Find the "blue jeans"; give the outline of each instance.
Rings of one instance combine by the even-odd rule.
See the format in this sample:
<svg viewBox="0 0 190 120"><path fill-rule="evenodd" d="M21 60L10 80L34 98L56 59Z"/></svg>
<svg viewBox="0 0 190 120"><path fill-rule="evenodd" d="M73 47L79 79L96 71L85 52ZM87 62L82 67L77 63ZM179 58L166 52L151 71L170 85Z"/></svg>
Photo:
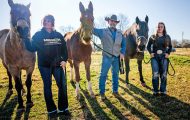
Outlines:
<svg viewBox="0 0 190 120"><path fill-rule="evenodd" d="M161 79L160 90L160 92L164 93L166 92L167 78L168 62L168 60L163 56L155 55L155 57L151 59L152 73L152 81L153 89L154 93L158 93L159 91L159 78Z"/></svg>
<svg viewBox="0 0 190 120"><path fill-rule="evenodd" d="M114 92L118 92L118 81L119 65L119 57L109 57L105 55L102 58L102 66L100 75L99 84L100 94L104 94L105 92L105 85L107 77L108 72L111 66L112 66L112 91Z"/></svg>
<svg viewBox="0 0 190 120"><path fill-rule="evenodd" d="M46 105L48 113L57 112L57 109L52 97L52 88L51 90L52 82L52 75L53 75L56 81L56 83L58 87L58 108L60 111L64 111L67 110L68 106L67 88L67 81L66 81L64 73L62 68L60 67L55 67L49 68L51 67L47 67L37 66L39 67L39 71L40 71L43 82L44 88L44 95L46 103Z"/></svg>

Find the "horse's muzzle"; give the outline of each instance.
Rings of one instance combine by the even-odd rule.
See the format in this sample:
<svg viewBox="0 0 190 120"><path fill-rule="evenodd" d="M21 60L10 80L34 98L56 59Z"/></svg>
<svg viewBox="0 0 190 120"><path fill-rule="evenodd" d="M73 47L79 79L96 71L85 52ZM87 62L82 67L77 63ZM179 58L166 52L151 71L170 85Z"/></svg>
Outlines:
<svg viewBox="0 0 190 120"><path fill-rule="evenodd" d="M84 37L82 38L86 41L90 41L91 39L91 37Z"/></svg>
<svg viewBox="0 0 190 120"><path fill-rule="evenodd" d="M139 52L143 52L145 49L145 45L141 45L143 46L138 46L137 52L138 51Z"/></svg>
<svg viewBox="0 0 190 120"><path fill-rule="evenodd" d="M29 25L27 21L26 20L21 18L21 20L20 18L17 22L17 27L16 27L18 32L20 36L21 37L26 36L24 37L28 36L29 30Z"/></svg>
<svg viewBox="0 0 190 120"><path fill-rule="evenodd" d="M28 36L29 28L30 27L22 27L18 26L17 29L18 32L21 37L26 36Z"/></svg>

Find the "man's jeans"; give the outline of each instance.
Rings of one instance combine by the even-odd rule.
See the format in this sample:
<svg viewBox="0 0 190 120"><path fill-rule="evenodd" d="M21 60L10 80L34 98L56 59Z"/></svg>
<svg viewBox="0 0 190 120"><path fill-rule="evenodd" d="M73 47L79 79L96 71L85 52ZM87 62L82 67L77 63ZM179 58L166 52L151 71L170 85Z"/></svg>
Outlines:
<svg viewBox="0 0 190 120"><path fill-rule="evenodd" d="M105 85L107 77L108 72L111 66L112 66L112 91L114 92L118 92L118 81L119 65L119 57L109 57L105 55L102 58L102 66L100 75L99 84L100 94L104 94L105 92Z"/></svg>
<svg viewBox="0 0 190 120"><path fill-rule="evenodd" d="M159 76L161 80L160 88L160 92L162 93L165 93L166 92L167 78L168 62L168 60L162 55L155 55L155 57L151 59L152 73L152 79L153 89L154 93L158 93L159 92L158 88L159 90Z"/></svg>
<svg viewBox="0 0 190 120"><path fill-rule="evenodd" d="M44 86L44 95L46 103L46 105L48 113L55 112L53 111L57 112L57 109L52 97L52 88L51 90L52 82L52 75L53 75L56 81L56 83L58 87L58 108L60 111L64 111L67 110L68 106L67 88L67 81L66 81L64 73L62 68L60 67L55 67L49 68L51 67L45 67L39 66L39 68L42 78Z"/></svg>

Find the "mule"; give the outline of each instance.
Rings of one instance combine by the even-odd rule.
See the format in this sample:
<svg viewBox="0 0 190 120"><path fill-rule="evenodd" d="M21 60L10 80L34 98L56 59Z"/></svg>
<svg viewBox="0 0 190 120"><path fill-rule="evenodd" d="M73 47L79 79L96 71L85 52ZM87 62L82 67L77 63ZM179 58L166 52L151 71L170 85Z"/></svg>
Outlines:
<svg viewBox="0 0 190 120"><path fill-rule="evenodd" d="M81 62L84 62L86 72L86 76L88 83L88 89L90 93L91 96L94 97L94 94L92 90L92 87L90 79L90 74L91 56L92 52L91 39L94 22L93 11L93 6L91 2L89 4L87 9L86 10L81 2L79 3L79 7L81 14L80 20L81 24L79 28L73 33L70 32L65 34L65 39L67 44L68 54L68 62L70 63L71 71L70 69L71 75L71 81L73 81L73 65L74 67L75 72L76 88L76 95L78 99L80 99L79 82L80 81L79 66Z"/></svg>
<svg viewBox="0 0 190 120"><path fill-rule="evenodd" d="M7 70L7 72L9 79L9 92L12 93L12 89L13 87L12 82L12 78L13 76L15 82L15 86L18 96L18 105L17 111L24 110L23 100L22 98L21 91L23 87L21 79L21 70L26 70L26 75L27 77L25 82L27 89L27 107L32 107L33 103L31 99L31 89L32 81L31 79L35 64L35 53L32 53L26 50L25 48L23 39L20 37L24 34L28 35L29 38L30 36L30 29L31 27L30 22L30 18L31 14L29 9L30 7L30 3L26 6L21 4L15 4L12 0L8 0L8 3L11 9L10 15L10 29L5 29L0 31L0 57L4 66Z"/></svg>
<svg viewBox="0 0 190 120"><path fill-rule="evenodd" d="M124 32L124 36L126 37L127 42L125 59L126 77L126 83L127 87L129 83L129 79L130 63L130 59L137 59L138 68L141 84L142 86L146 86L146 84L143 77L142 70L142 61L144 58L144 52L146 45L148 37L148 30L149 32L148 21L149 19L147 15L145 18L145 21L141 21L137 16L136 18L136 22L128 29Z"/></svg>

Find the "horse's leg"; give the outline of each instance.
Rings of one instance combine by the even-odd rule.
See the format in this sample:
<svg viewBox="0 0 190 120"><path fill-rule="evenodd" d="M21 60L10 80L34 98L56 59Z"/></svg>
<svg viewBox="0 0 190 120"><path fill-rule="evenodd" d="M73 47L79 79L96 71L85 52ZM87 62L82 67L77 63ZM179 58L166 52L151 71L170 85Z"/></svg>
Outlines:
<svg viewBox="0 0 190 120"><path fill-rule="evenodd" d="M88 82L88 89L90 93L91 97L95 98L93 97L95 97L93 90L92 92L92 87L91 83L90 79L91 81L90 76L90 68L91 62L91 58L87 59L89 60L84 61L86 73L86 77Z"/></svg>
<svg viewBox="0 0 190 120"><path fill-rule="evenodd" d="M73 75L73 64L71 59L68 60L68 61L70 65L70 78L71 82L74 82Z"/></svg>
<svg viewBox="0 0 190 120"><path fill-rule="evenodd" d="M27 70L26 75L27 73L27 78L25 82L27 89L27 103L26 101L27 107L32 107L33 105L33 103L31 99L31 91L32 81L31 76L32 78L33 67L31 67Z"/></svg>
<svg viewBox="0 0 190 120"><path fill-rule="evenodd" d="M73 61L74 65L75 73L76 87L76 95L77 99L80 99L80 95L79 86L80 77L79 70L79 62L77 61Z"/></svg>
<svg viewBox="0 0 190 120"><path fill-rule="evenodd" d="M12 88L13 88L12 80L12 76L4 62L2 62L4 67L6 68L9 81L9 85L8 94L12 94L13 92Z"/></svg>
<svg viewBox="0 0 190 120"><path fill-rule="evenodd" d="M146 86L145 82L143 78L142 71L142 60L140 59L141 60L137 59L138 69L140 78L141 84L143 87Z"/></svg>
<svg viewBox="0 0 190 120"><path fill-rule="evenodd" d="M129 77L130 65L129 66L130 62L130 59L129 58L125 58L125 62L126 74L126 85L128 88L129 81Z"/></svg>
<svg viewBox="0 0 190 120"><path fill-rule="evenodd" d="M13 88L12 80L12 76L10 72L9 72L7 68L7 73L9 81L9 87L8 94L12 94L13 92L12 88Z"/></svg>
<svg viewBox="0 0 190 120"><path fill-rule="evenodd" d="M18 97L18 101L19 107L18 105L17 111L23 111L24 110L23 101L21 93L22 88L23 90L22 82L20 77L21 75L20 74L21 72L19 71L22 71L14 67L12 67L8 69L12 71L10 71L12 74L15 82L15 86L17 93Z"/></svg>
<svg viewBox="0 0 190 120"><path fill-rule="evenodd" d="M21 90L22 94L21 92L22 96L26 93L26 92L24 88L22 86L22 92ZM22 72L20 70L20 74L19 72L20 75L20 79L21 78ZM22 81L21 80L21 82L22 82Z"/></svg>

